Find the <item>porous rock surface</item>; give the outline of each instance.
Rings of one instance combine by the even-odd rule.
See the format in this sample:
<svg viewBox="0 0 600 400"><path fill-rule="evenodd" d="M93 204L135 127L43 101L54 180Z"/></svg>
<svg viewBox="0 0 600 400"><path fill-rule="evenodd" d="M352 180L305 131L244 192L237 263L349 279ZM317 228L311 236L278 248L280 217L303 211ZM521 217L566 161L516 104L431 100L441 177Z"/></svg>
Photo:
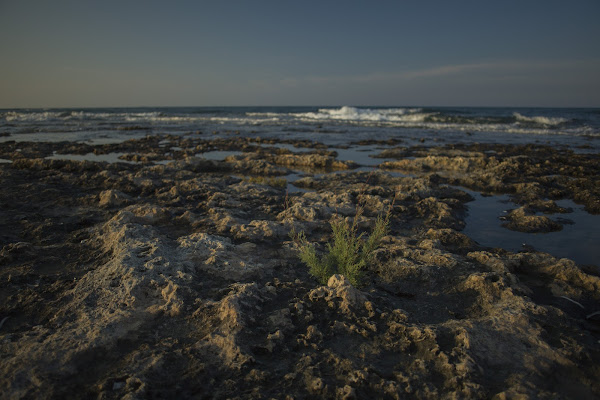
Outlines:
<svg viewBox="0 0 600 400"><path fill-rule="evenodd" d="M496 175L483 169L513 171L535 169L535 155L548 150L532 149L534 161L517 162L518 148L504 149L511 157L469 156L466 150L409 150L426 159L401 164L427 172L418 176L396 177L384 172L350 172L306 177L297 184L309 191L289 193L284 189L246 182L230 173L243 170L238 158L215 162L192 156L200 150L231 149L263 154L258 142L244 139L229 142L168 138L182 149L163 165L154 165L150 160L134 164L46 160L38 156L55 152L57 144L20 144L20 153L11 142L1 145L1 155L14 161L0 166L0 273L0 391L5 398L318 398L594 398L600 396L600 324L588 315L599 309L600 277L572 261L533 251L514 252L482 247L461 232L470 195L446 183L506 189L527 204L552 207L544 198L555 189L570 194L568 179L526 181L521 175ZM352 220L359 205L365 208L359 226L367 232L378 215L391 209L391 229L368 269L363 287L352 287L345 276L335 275L323 286L309 276L287 234L292 229L303 230L321 252L330 236L328 221L338 215ZM116 147L73 145L70 152L135 151L161 155L157 139L148 138ZM273 149L267 156L246 158L263 173L284 164ZM592 211L597 197L596 186L587 186L587 195L573 194ZM530 185L521 195L514 185ZM443 175L450 170L464 175ZM574 160L564 168L577 168ZM592 179L581 172L580 180Z"/></svg>

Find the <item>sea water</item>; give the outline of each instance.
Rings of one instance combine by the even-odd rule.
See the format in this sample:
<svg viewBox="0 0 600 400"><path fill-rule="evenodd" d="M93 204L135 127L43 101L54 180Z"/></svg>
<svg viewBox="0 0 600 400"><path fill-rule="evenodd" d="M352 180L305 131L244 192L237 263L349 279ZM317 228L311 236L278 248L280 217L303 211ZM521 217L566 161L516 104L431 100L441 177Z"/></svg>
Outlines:
<svg viewBox="0 0 600 400"><path fill-rule="evenodd" d="M448 143L537 143L568 147L581 151L598 151L600 147L600 109L499 108L403 107L345 107L208 107L140 108L64 109L24 109L0 110L0 141L82 141L90 143L110 143L155 134L170 134L183 135L195 132L225 134L233 132L247 136L286 139L316 140L329 145L343 145L364 140L400 139L408 145L421 142Z"/></svg>

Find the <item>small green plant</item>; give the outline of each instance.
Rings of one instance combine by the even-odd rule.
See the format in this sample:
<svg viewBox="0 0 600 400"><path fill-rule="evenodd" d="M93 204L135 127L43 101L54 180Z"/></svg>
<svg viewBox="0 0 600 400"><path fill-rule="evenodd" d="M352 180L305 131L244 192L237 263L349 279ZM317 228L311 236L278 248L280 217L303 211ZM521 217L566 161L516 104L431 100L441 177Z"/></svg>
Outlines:
<svg viewBox="0 0 600 400"><path fill-rule="evenodd" d="M297 233L293 228L290 234L291 238L298 245L299 257L309 268L309 273L320 281L324 285L332 275L337 273L346 276L352 285L358 287L362 285L365 267L374 260L374 251L380 246L382 238L388 234L392 205L385 216L378 216L373 230L365 241L365 232L358 234L358 222L364 210L363 206L359 205L352 224L350 224L340 216L334 217L330 222L332 233L332 240L326 244L326 253L319 257L313 244L308 241L303 231Z"/></svg>

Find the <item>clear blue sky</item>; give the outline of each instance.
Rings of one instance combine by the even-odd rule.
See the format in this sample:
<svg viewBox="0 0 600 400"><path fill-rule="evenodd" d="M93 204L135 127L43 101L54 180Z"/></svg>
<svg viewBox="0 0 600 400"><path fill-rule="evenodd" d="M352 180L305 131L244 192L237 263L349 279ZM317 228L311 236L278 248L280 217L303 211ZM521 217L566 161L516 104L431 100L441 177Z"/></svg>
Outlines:
<svg viewBox="0 0 600 400"><path fill-rule="evenodd" d="M225 1L94 1L0 0L0 108L19 107L171 106L240 105L456 105L479 106L600 106L600 0L404 1Z"/></svg>

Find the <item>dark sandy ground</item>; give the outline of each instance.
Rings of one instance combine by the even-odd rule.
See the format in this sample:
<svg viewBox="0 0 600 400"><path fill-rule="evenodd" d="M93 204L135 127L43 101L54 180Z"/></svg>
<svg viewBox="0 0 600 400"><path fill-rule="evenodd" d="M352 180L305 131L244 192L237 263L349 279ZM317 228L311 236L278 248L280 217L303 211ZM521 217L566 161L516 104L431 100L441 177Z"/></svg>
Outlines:
<svg viewBox="0 0 600 400"><path fill-rule="evenodd" d="M561 230L561 221L548 218L544 212L566 212L555 201L569 198L593 214L600 214L599 154L581 154L539 146L482 145L403 148L390 142L380 156L390 159L374 172L355 170L356 164L337 160L332 150L315 143L290 143L311 150L300 154L275 147L279 142L237 137L211 140L198 134L198 138L152 137L118 144L94 146L70 143L0 143L0 158L13 161L0 164L0 398L8 398L344 398L410 398L583 399L600 397L600 282L597 265L582 265L529 249L517 253L481 246L462 233L470 196L457 185L486 193L508 193L519 206L507 215L506 228L528 233ZM358 224L368 232L377 216L392 207L391 230L366 273L365 285L357 290L339 275L322 287L308 274L287 234L295 226L322 250L331 233L328 222L335 214L352 219L360 202L366 209ZM55 152L69 154L124 154L120 163L44 159ZM265 177L282 177L301 169L306 175L294 183L303 190L289 193L279 179L261 180ZM217 162L194 156L210 150L244 151Z"/></svg>

